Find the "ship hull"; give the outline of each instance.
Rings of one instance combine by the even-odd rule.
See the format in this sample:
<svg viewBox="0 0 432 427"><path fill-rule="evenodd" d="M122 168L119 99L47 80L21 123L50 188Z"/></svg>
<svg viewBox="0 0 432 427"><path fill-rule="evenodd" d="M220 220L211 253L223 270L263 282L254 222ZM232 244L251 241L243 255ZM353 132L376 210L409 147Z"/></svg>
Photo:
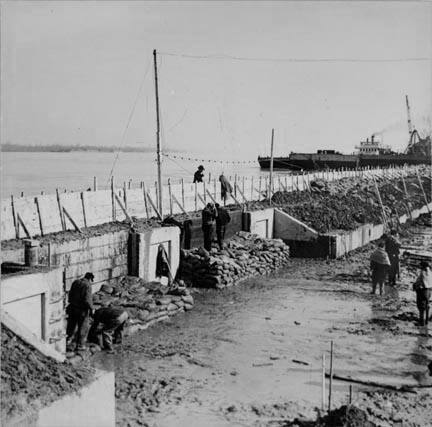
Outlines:
<svg viewBox="0 0 432 427"><path fill-rule="evenodd" d="M407 164L410 165L431 164L431 156L425 156L401 154L373 155L358 155L328 154L293 153L288 157L274 157L273 164L274 169L294 170L309 170L332 169L338 169L343 168L354 169L357 167L377 167L400 166ZM258 161L260 165L261 169L270 169L270 157L258 157Z"/></svg>

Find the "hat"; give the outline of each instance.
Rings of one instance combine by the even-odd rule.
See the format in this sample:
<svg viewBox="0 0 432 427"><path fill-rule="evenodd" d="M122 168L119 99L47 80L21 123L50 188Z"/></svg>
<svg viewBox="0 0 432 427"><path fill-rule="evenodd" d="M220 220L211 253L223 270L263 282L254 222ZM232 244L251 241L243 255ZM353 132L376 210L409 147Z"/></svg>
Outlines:
<svg viewBox="0 0 432 427"><path fill-rule="evenodd" d="M94 281L94 274L90 272L87 272L84 277L86 279L91 280L89 281Z"/></svg>
<svg viewBox="0 0 432 427"><path fill-rule="evenodd" d="M204 165L199 165L198 169L200 170L204 170L206 169L202 166Z"/></svg>
<svg viewBox="0 0 432 427"><path fill-rule="evenodd" d="M425 269L429 268L430 264L429 266L429 262L425 261L421 261L420 263L420 267L421 269Z"/></svg>

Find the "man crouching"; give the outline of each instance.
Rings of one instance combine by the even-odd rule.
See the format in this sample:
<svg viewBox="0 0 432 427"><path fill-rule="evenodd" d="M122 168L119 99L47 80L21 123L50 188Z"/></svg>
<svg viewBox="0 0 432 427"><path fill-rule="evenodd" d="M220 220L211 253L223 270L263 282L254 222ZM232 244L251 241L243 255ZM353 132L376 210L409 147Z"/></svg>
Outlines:
<svg viewBox="0 0 432 427"><path fill-rule="evenodd" d="M122 342L122 334L129 317L128 313L124 309L115 307L107 307L103 308L100 308L94 312L93 323L89 332L89 341L100 345L102 340L103 348L109 353L113 353L113 342L117 344Z"/></svg>

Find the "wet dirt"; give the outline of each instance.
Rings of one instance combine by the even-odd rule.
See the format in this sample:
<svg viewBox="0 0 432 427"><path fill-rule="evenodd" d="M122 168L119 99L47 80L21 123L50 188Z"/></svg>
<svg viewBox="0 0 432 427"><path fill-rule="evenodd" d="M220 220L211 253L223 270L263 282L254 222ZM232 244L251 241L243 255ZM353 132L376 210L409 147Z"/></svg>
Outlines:
<svg viewBox="0 0 432 427"><path fill-rule="evenodd" d="M8 425L8 420L24 413L29 413L33 409L45 406L65 395L77 391L91 381L94 375L94 369L86 364L76 367L63 363L59 363L43 355L27 344L2 324L1 333L1 425Z"/></svg>
<svg viewBox="0 0 432 427"><path fill-rule="evenodd" d="M314 420L321 403L321 369L323 352L329 358L330 341L334 341L335 349L334 370L337 375L394 386L431 386L432 378L428 376L427 362L432 359L432 336L426 327L418 327L414 321L416 311L414 293L409 289L414 274L402 268L401 282L397 288L386 288L384 297L371 296L367 267L372 245L339 260L319 260L291 259L288 267L275 275L246 280L236 287L219 290L206 289L194 290L195 309L126 338L122 348L118 348L114 355L98 354L93 359L96 366L116 371L117 425L180 426L217 426L286 425L295 418ZM421 389L419 394L397 392L390 400L395 405L376 407L377 398L366 393L389 393L372 387L354 384L354 400L361 403L378 425L394 425L395 419L409 420L410 413L417 407L416 418L420 423L403 425L432 425L432 416L416 401L432 404L429 388ZM333 408L347 403L349 382L333 381Z"/></svg>

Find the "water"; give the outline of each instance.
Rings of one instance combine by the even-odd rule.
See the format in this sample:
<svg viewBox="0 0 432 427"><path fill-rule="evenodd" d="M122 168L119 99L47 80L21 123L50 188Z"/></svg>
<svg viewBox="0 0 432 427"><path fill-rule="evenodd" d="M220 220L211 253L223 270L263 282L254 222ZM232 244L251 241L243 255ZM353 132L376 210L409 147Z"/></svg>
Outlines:
<svg viewBox="0 0 432 427"><path fill-rule="evenodd" d="M23 191L25 196L40 194L42 190L46 193L54 193L56 188L63 190L83 191L93 186L93 176L97 177L99 189L108 188L109 177L116 155L115 153L87 152L53 153L8 152L2 153L1 164L1 198L8 198L11 194L20 195ZM153 185L157 177L155 153L120 153L113 174L118 185L131 179L136 186L143 180L148 185ZM163 162L163 173L164 183L169 178L174 182L184 178L185 182L192 181L193 174L200 162L192 160L172 160L165 158ZM222 171L228 176L236 174L247 176L258 176L261 172L257 161L256 164L222 165L218 163L202 163L205 167L205 177L218 177ZM206 157L202 155L196 155L197 158Z"/></svg>

